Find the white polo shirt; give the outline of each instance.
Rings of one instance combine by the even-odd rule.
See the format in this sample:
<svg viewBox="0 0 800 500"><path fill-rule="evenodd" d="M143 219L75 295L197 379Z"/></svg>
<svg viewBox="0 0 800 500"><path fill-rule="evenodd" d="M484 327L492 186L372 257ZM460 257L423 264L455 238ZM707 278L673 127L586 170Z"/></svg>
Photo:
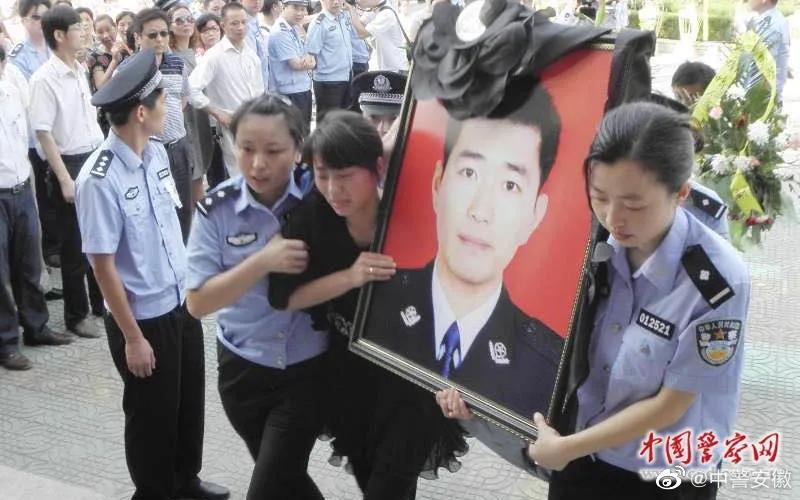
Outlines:
<svg viewBox="0 0 800 500"><path fill-rule="evenodd" d="M366 30L374 38L377 55L377 70L392 71L408 71L408 61L405 48L405 41L398 18L393 11L394 7L387 3L390 8L367 13L362 19Z"/></svg>
<svg viewBox="0 0 800 500"><path fill-rule="evenodd" d="M97 121L97 110L91 103L91 94L87 76L83 67L78 62L73 70L56 55L52 55L31 77L31 97L30 116L32 130L51 132L61 155L72 155L90 152L97 148L103 141L103 135Z"/></svg>
<svg viewBox="0 0 800 500"><path fill-rule="evenodd" d="M29 178L31 169L27 154L28 150L28 136L27 113L28 96L27 83L24 77L14 65L7 64L0 82L0 153L0 188L11 188L23 182Z"/></svg>

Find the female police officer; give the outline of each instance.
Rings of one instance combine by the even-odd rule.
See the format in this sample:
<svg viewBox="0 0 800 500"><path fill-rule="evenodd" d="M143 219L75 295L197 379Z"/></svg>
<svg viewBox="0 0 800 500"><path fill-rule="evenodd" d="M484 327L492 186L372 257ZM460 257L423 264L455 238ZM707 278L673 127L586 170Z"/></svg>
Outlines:
<svg viewBox="0 0 800 500"><path fill-rule="evenodd" d="M643 468L666 469L664 449L657 447L652 458L638 454L649 431L660 433L662 439L689 429L694 439L706 431L713 431L721 442L730 435L736 411L742 367L743 337L750 292L747 268L730 245L679 205L689 195L689 179L693 163L693 140L686 116L648 102L624 105L608 114L601 124L585 164L587 188L593 213L611 236L606 244L609 292L599 303L589 348L589 375L579 389L575 434L560 436L538 413L534 416L539 439L527 449L529 457L541 466L555 471L550 481L549 499L689 499L716 498L715 485L696 488L689 481L668 491L641 479L636 472ZM455 391L445 391L436 395L445 414L461 419L471 415ZM705 467L715 467L721 459L717 454Z"/></svg>
<svg viewBox="0 0 800 500"><path fill-rule="evenodd" d="M219 390L224 409L233 427L244 440L256 463L248 492L248 499L315 499L323 497L307 473L308 457L320 429L318 380L320 359L328 344L327 333L313 330L308 314L274 310L266 297L271 273L298 273L306 269L308 255L304 241L281 238L281 224L312 186L311 172L296 167L305 134L305 123L299 110L285 98L262 96L242 104L230 123L240 175L221 184L197 204L200 215L195 220L189 242L189 290L187 302L190 313L198 317L218 311Z"/></svg>

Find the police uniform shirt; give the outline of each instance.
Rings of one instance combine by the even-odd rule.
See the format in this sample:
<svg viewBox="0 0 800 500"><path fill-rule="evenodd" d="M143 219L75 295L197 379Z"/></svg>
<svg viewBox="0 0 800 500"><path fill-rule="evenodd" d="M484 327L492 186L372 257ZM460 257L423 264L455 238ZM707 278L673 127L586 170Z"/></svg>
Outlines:
<svg viewBox="0 0 800 500"><path fill-rule="evenodd" d="M292 208L298 204L313 181L308 174L298 186L292 176L286 191L273 207L268 208L254 199L242 175L225 181L198 203L198 210L202 215L195 218L188 245L189 265L189 290L200 289L209 279L236 266L264 247L271 238L281 230L281 222ZM270 279L269 274L266 279L253 286L234 302L218 312L218 340L229 350L241 357L259 365L282 369L322 353L327 349L328 337L326 332L313 330L308 314L272 309L268 299L268 288Z"/></svg>
<svg viewBox="0 0 800 500"><path fill-rule="evenodd" d="M142 320L157 317L167 313L184 302L186 279L186 255L176 210L178 197L165 148L159 141L152 139L147 142L141 159L115 133L112 129L102 147L88 158L76 181L76 206L82 239L82 251L87 254L112 254L135 319Z"/></svg>
<svg viewBox="0 0 800 500"><path fill-rule="evenodd" d="M29 80L36 71L50 58L51 54L50 49L46 47L44 52L39 51L28 39L14 47L9 55L10 61L24 74L25 78Z"/></svg>
<svg viewBox="0 0 800 500"><path fill-rule="evenodd" d="M611 238L609 242L614 251L609 262L610 295L599 304L589 350L590 374L578 391L579 407L575 431L595 425L637 402L657 394L662 386L695 394L696 398L685 414L674 425L657 431L664 436L691 429L695 435L712 429L721 441L730 436L736 414L742 370L745 326L750 293L750 284L746 266L729 244L679 207L672 225L659 247L635 273L630 272L625 250ZM667 467L663 453L656 453L656 463L649 464L639 455L642 439L638 438L623 445L596 452L597 458L631 472L644 467L662 468Z"/></svg>
<svg viewBox="0 0 800 500"><path fill-rule="evenodd" d="M316 66L313 73L313 80L323 82L350 82L352 71L352 45L350 39L350 33L347 27L346 13L340 13L338 17L334 17L330 12L324 10L318 14L317 19L311 23L306 41L306 49L308 53L316 56Z"/></svg>
<svg viewBox="0 0 800 500"><path fill-rule="evenodd" d="M683 204L684 209L712 230L724 238L729 240L729 225L727 215L727 207L717 193L713 190L694 181L690 181L690 195Z"/></svg>
<svg viewBox="0 0 800 500"><path fill-rule="evenodd" d="M353 27L351 16L349 12L342 12L346 17L346 24L350 34L353 62L355 63L368 64L370 59L370 47L365 39L360 38L354 26Z"/></svg>
<svg viewBox="0 0 800 500"><path fill-rule="evenodd" d="M21 82L16 82L10 71L10 66L7 66L0 80L0 152L0 188L11 188L25 181L30 175L31 168L28 158L28 129L26 105L28 99L24 92L27 84L20 74Z"/></svg>
<svg viewBox="0 0 800 500"><path fill-rule="evenodd" d="M268 32L266 33L261 29L255 16L248 16L248 32L245 41L250 48L255 52L260 62L260 69L265 89L269 87L270 78L269 77L269 58L268 54L269 38Z"/></svg>
<svg viewBox="0 0 800 500"><path fill-rule="evenodd" d="M276 21L270 38L269 51L270 64L274 90L281 94L291 94L309 91L311 87L311 78L308 70L295 70L289 64L289 60L306 56L305 45L296 28L290 25L283 17L279 17Z"/></svg>
<svg viewBox="0 0 800 500"><path fill-rule="evenodd" d="M103 134L97 121L97 110L91 103L91 93L83 65L76 62L76 68L71 68L57 56L54 55L33 74L30 82L31 90L31 107L30 111L31 127L34 131L44 131L52 134L61 155L75 155L94 151L103 140Z"/></svg>

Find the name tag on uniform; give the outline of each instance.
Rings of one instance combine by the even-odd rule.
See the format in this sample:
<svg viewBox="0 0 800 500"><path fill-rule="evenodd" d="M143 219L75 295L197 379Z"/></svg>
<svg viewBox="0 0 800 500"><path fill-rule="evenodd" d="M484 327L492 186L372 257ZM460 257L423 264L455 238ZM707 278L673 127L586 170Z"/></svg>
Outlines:
<svg viewBox="0 0 800 500"><path fill-rule="evenodd" d="M238 246L244 246L253 243L257 238L257 233L241 233L236 235L230 235L226 237L226 240L229 245L240 247Z"/></svg>
<svg viewBox="0 0 800 500"><path fill-rule="evenodd" d="M668 340L671 340L675 330L675 325L642 308L639 313L637 319L636 324L648 331Z"/></svg>
<svg viewBox="0 0 800 500"><path fill-rule="evenodd" d="M327 29L330 31L334 31L336 30L336 26L331 26Z"/></svg>

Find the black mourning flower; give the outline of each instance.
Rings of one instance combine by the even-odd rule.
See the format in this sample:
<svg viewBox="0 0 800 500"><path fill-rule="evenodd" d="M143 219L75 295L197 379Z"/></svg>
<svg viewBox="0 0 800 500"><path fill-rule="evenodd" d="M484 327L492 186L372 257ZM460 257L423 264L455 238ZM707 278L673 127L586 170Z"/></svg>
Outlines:
<svg viewBox="0 0 800 500"><path fill-rule="evenodd" d="M536 63L537 54L549 62L571 49L603 34L607 31L583 28L577 31L570 27L555 25L514 0L485 0L479 12L480 23L486 29L473 40L466 41L459 38L456 28L462 9L447 2L440 2L434 6L432 17L420 28L414 48L414 68L411 75L411 85L417 99L438 99L453 117L460 120L472 117L488 115L502 101L509 78L541 69ZM548 44L558 49L547 54L541 54ZM565 51L564 41L572 42ZM550 44L555 39L558 43Z"/></svg>

